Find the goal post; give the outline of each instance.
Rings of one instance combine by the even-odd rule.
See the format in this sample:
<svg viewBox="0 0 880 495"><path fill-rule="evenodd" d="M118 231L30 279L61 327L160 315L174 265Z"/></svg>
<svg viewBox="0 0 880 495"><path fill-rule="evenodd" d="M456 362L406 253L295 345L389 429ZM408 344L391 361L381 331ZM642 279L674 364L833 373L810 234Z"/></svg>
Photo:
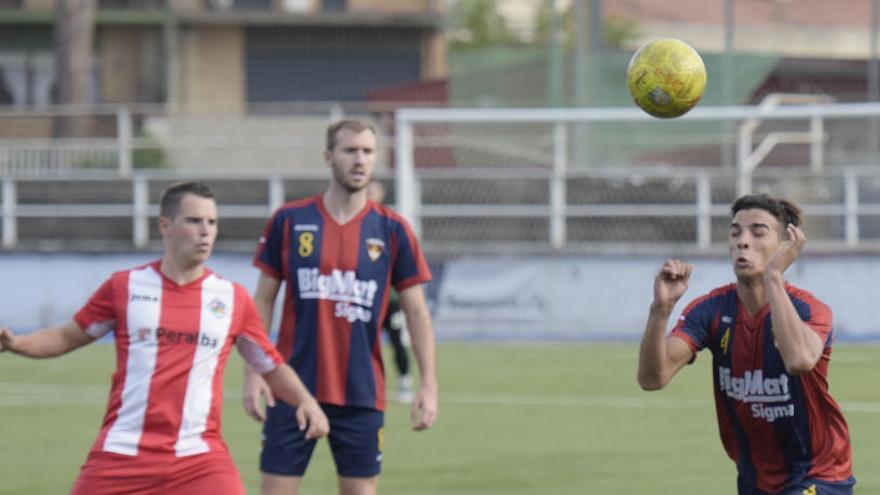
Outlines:
<svg viewBox="0 0 880 495"><path fill-rule="evenodd" d="M442 109L438 108L403 108L395 113L395 176L396 206L427 244L440 249L480 250L494 247L557 251L585 246L609 249L675 245L704 252L719 244L718 224L731 200L746 192L772 190L777 194L799 196L792 184L802 182L802 188L851 190L845 177L874 177L880 157L871 154L867 122L880 117L879 103L823 103L817 104L699 107L681 118L669 120L654 119L637 108ZM849 247L864 241L857 232L860 216L873 215L874 193L864 198L842 197L833 205L819 204L812 206L820 215L839 216L840 232L828 232L830 243ZM721 167L721 149L727 145L736 149L736 168ZM803 204L821 202L821 191L807 190L798 198ZM639 241L637 231L645 226L666 233ZM608 238L597 238L586 230L605 230ZM631 227L612 227L616 219ZM616 190L614 182L630 183ZM659 220L645 224L645 217ZM823 184L803 182L811 178Z"/></svg>

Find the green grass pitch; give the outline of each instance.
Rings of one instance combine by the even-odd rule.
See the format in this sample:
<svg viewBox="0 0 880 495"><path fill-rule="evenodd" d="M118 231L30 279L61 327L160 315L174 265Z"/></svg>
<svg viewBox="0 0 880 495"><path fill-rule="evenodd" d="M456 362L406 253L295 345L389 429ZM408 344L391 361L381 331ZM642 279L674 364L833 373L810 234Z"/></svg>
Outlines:
<svg viewBox="0 0 880 495"><path fill-rule="evenodd" d="M714 417L708 354L702 353L696 363L682 371L665 391L641 392L634 381L638 346L634 343L441 343L437 349L441 395L439 421L432 431L417 433L408 430L408 407L390 403L386 418L385 457L380 494L495 494L674 493L680 495L731 494L735 493L735 467L722 451ZM114 358L111 345L94 345L58 359L38 361L5 354L0 356L0 494L35 495L67 493L96 434L103 414ZM843 407L851 429L858 494L880 494L880 366L880 346L868 344L837 344L830 368L831 391ZM258 493L259 428L240 409L241 360L235 355L227 370L223 431L249 493ZM334 468L326 445L323 441L304 480L302 494L336 493Z"/></svg>

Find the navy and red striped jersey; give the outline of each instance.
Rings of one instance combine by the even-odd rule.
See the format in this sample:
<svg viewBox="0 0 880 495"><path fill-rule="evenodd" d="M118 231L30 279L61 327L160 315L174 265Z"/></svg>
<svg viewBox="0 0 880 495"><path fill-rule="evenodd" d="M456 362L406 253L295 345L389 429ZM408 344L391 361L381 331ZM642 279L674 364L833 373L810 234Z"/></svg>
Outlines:
<svg viewBox="0 0 880 495"><path fill-rule="evenodd" d="M381 349L380 331L392 286L399 291L431 279L431 274L417 240L406 221L392 210L371 201L355 218L343 225L338 224L325 209L320 195L288 203L277 210L266 226L253 263L265 273L285 282L285 295L277 347L319 402L345 406L367 407L381 410L385 409L385 383Z"/></svg>
<svg viewBox="0 0 880 495"><path fill-rule="evenodd" d="M689 303L670 335L684 340L695 353L705 348L711 349L713 357L713 381L717 416L721 439L727 454L736 462L740 475L749 480L762 491L776 493L805 479L843 481L852 477L850 441L847 424L838 405L829 394L827 376L833 334L831 309L808 292L786 284L785 289L801 319L823 339L824 350L818 363L809 373L789 375L774 340L769 303L752 316L739 301L735 283L714 290Z"/></svg>

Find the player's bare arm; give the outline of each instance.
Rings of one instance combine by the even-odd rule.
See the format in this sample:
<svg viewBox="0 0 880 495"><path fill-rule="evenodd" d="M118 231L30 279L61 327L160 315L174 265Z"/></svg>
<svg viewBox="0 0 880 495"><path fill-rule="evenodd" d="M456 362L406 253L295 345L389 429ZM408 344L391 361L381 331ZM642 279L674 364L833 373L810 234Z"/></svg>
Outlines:
<svg viewBox="0 0 880 495"><path fill-rule="evenodd" d="M261 422L265 421L265 414L262 405L263 399L269 407L275 405L272 389L262 376L252 370L249 366L245 366L245 376L243 386L243 406L246 413L256 421ZM280 280L262 272L257 282L257 288L253 298L258 313L267 331L271 326L275 300L281 284Z"/></svg>
<svg viewBox="0 0 880 495"><path fill-rule="evenodd" d="M309 392L296 373L289 365L283 363L276 368L263 376L265 380L275 395L289 404L297 407L296 417L299 429L306 432L305 439L313 439L325 436L329 431L329 423L325 414L315 399Z"/></svg>
<svg viewBox="0 0 880 495"><path fill-rule="evenodd" d="M414 430L424 430L432 427L437 418L438 410L438 387L435 366L435 346L434 333L430 315L421 285L417 284L399 292L401 306L404 312L411 338L412 347L420 373L420 387L413 402L411 410L411 424Z"/></svg>
<svg viewBox="0 0 880 495"><path fill-rule="evenodd" d="M799 256L806 242L806 236L801 229L793 225L787 225L787 239L783 241L770 259L763 275L765 293L771 308L772 329L777 347L789 374L799 374L811 371L820 358L823 350L823 343L819 335L807 326L799 316L784 288L784 272Z"/></svg>
<svg viewBox="0 0 880 495"><path fill-rule="evenodd" d="M85 345L92 343L95 339L81 329L75 321L71 320L59 326L42 329L25 335L15 335L7 329L0 327L0 351L6 351L33 358L50 358L62 355Z"/></svg>
<svg viewBox="0 0 880 495"><path fill-rule="evenodd" d="M664 387L672 378L688 361L692 355L690 347L678 337L666 337L666 329L669 317L675 305L686 290L689 278L693 270L693 265L674 259L668 259L661 268L654 281L654 299L651 305L644 335L641 342L637 378L639 385L646 390L657 390Z"/></svg>

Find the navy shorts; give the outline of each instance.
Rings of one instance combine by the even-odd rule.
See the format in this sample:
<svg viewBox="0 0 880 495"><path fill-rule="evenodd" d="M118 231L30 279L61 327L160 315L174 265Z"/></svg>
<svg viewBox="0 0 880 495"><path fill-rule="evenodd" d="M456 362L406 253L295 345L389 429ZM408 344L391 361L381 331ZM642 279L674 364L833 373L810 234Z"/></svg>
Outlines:
<svg viewBox="0 0 880 495"><path fill-rule="evenodd" d="M759 490L749 481L739 476L737 482L739 495L853 495L853 487L855 484L855 478L837 482L833 482L810 479L803 481L795 486L774 494L767 493Z"/></svg>
<svg viewBox="0 0 880 495"><path fill-rule="evenodd" d="M372 477L378 475L381 469L384 417L384 412L372 409L359 407L344 407L327 404L320 404L330 423L329 443L336 466L338 475L348 477ZM303 432L299 431L295 416L296 409L281 401L276 401L276 407L267 408L267 417L263 429L263 446L260 463L261 471L270 474L294 476L301 476L305 473L316 444L316 440L306 440Z"/></svg>

